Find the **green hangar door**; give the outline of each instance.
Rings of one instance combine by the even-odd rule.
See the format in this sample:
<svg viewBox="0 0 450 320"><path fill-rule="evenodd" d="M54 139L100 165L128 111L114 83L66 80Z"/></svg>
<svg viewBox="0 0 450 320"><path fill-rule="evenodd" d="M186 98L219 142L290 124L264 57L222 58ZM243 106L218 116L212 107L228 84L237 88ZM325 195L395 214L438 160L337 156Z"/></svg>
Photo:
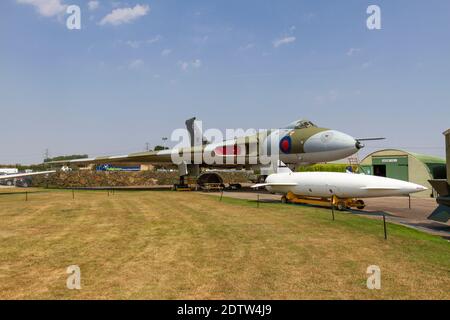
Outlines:
<svg viewBox="0 0 450 320"><path fill-rule="evenodd" d="M408 168L408 156L386 157L378 157L374 156L372 159L373 171L373 175L397 179L405 181L409 181Z"/></svg>

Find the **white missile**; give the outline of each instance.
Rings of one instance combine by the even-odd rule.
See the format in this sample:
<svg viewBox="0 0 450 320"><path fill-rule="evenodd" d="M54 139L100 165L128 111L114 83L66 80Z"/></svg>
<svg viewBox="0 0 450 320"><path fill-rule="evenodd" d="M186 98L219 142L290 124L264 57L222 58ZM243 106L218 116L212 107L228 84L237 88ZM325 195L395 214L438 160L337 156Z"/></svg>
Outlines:
<svg viewBox="0 0 450 320"><path fill-rule="evenodd" d="M298 196L328 198L335 196L342 199L347 198L364 198L377 197L400 196L427 190L424 186L400 180L369 175L348 173L326 172L288 172L269 175L264 183L254 185L252 188L265 187L269 192L283 194L291 193Z"/></svg>

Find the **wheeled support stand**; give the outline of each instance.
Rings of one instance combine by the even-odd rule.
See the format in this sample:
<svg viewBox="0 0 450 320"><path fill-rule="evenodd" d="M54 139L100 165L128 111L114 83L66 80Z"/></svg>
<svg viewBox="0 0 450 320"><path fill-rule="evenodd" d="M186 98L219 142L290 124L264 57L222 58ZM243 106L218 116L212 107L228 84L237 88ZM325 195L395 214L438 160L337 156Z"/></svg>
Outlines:
<svg viewBox="0 0 450 320"><path fill-rule="evenodd" d="M341 211L352 208L363 209L365 208L365 204L363 200L352 198L344 198L342 199L335 196L331 198L318 198L298 196L290 192L282 197L281 200L282 203L292 203L305 204L326 207L334 207Z"/></svg>

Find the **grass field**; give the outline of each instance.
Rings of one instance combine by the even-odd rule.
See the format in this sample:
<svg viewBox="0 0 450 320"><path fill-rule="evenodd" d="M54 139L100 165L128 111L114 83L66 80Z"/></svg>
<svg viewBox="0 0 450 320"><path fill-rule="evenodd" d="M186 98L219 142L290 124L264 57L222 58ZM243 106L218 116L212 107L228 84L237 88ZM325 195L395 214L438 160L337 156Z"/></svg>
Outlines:
<svg viewBox="0 0 450 320"><path fill-rule="evenodd" d="M119 192L108 197L107 192L77 191L73 200L70 190L29 193L27 202L23 193L0 195L0 299L48 299L257 299L356 299L438 299L450 299L450 243L446 240L393 224L388 225L389 240L384 240L382 224L378 221L336 212L336 221L332 221L330 210L289 205L262 203L258 209L255 202L224 198L221 203L218 197L195 193L169 192ZM381 268L382 290L368 290L366 286L366 270L369 265L377 265ZM81 290L67 290L66 285L68 265L78 265L81 269Z"/></svg>

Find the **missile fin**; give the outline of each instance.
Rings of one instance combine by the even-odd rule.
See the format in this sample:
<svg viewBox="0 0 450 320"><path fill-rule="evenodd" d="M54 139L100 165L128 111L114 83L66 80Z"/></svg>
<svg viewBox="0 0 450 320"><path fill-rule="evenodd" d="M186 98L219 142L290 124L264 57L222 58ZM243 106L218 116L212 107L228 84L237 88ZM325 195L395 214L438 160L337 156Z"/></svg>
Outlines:
<svg viewBox="0 0 450 320"><path fill-rule="evenodd" d="M260 183L262 184L257 184L250 187L252 188L256 188L268 186L295 186L298 184L296 183Z"/></svg>

